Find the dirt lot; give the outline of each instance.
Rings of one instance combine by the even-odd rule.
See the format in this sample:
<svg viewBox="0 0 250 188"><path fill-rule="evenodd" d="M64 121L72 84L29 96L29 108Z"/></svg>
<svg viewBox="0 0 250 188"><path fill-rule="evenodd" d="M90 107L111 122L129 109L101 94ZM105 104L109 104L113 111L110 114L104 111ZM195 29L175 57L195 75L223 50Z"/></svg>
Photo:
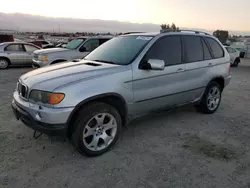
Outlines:
<svg viewBox="0 0 250 188"><path fill-rule="evenodd" d="M118 143L114 149L100 157L90 158L82 156L68 143L55 138L51 139L44 135L37 140L32 139L32 131L20 122L14 119L10 106L13 91L18 77L31 69L23 68L10 69L0 72L0 187L21 188L21 187L62 188L94 187L111 188L117 187L122 188L134 187L138 188L181 187L250 187L250 110L250 61L244 60L238 68L233 68L233 78L229 86L225 89L221 105L216 114L212 115L203 115L196 112L191 105L169 112L164 112L141 118L128 125L124 132L122 140Z"/></svg>

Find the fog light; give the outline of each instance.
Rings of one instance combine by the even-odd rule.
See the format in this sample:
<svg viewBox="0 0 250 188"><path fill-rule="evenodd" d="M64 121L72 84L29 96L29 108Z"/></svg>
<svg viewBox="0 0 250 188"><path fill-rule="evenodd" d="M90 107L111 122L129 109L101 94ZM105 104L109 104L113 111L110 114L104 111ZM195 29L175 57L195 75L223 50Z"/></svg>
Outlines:
<svg viewBox="0 0 250 188"><path fill-rule="evenodd" d="M42 118L41 114L38 112L35 116L38 121L39 119L39 122Z"/></svg>

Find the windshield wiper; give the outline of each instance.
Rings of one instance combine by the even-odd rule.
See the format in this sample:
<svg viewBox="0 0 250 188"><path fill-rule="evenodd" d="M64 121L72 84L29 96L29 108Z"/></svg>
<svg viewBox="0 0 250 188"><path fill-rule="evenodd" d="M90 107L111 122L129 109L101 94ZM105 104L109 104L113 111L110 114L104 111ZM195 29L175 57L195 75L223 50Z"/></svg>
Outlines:
<svg viewBox="0 0 250 188"><path fill-rule="evenodd" d="M101 60L100 60L91 60L94 61L101 62L111 64L117 64L111 61Z"/></svg>

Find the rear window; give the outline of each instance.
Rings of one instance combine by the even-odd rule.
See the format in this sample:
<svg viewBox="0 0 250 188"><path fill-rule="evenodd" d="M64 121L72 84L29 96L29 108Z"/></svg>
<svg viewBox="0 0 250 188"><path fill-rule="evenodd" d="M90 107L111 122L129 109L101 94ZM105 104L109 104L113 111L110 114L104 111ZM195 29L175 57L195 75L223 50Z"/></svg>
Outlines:
<svg viewBox="0 0 250 188"><path fill-rule="evenodd" d="M183 38L185 46L186 56L186 60L187 62L191 62L202 61L203 59L203 49L201 41L201 38L196 36L183 36Z"/></svg>
<svg viewBox="0 0 250 188"><path fill-rule="evenodd" d="M209 45L213 53L215 59L216 58L220 58L224 57L224 51L221 46L215 39L206 37L205 39Z"/></svg>

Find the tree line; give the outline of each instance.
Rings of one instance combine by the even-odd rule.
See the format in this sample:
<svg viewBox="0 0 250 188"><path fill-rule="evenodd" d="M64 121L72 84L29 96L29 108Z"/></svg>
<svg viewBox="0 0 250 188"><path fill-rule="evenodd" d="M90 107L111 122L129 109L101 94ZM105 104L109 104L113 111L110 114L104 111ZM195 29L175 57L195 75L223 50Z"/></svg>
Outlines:
<svg viewBox="0 0 250 188"><path fill-rule="evenodd" d="M236 41L237 37L238 38L244 37L240 35L229 35L229 32L226 30L217 30L213 32L213 36L217 37L220 42L225 43L226 43L229 38L232 41ZM178 31L180 30L179 27L177 27L173 22L170 26L170 24L161 24L160 26L162 31L163 30Z"/></svg>

